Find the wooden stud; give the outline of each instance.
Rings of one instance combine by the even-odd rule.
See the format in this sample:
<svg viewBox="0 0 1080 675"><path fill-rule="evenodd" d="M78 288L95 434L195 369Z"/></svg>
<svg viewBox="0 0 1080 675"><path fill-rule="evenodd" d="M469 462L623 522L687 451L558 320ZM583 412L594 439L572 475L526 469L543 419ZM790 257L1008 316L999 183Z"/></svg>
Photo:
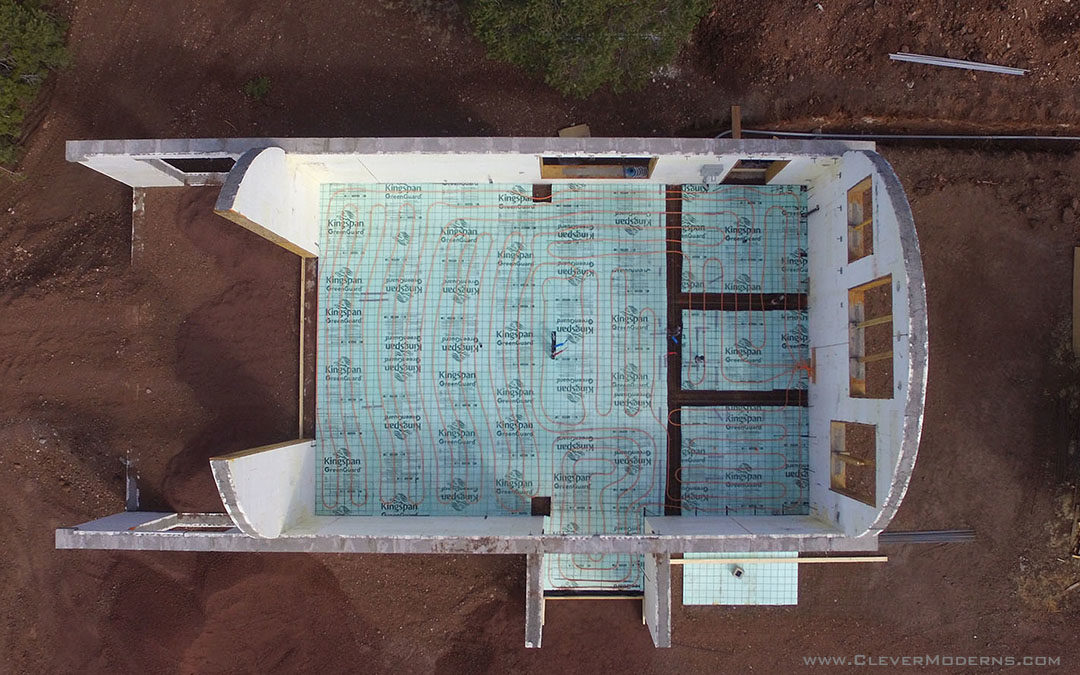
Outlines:
<svg viewBox="0 0 1080 675"><path fill-rule="evenodd" d="M834 453L832 456L843 463L861 467L872 466L873 462L858 458L846 453Z"/></svg>
<svg viewBox="0 0 1080 675"><path fill-rule="evenodd" d="M765 183L771 183L776 177L790 162L789 160L777 160L772 162L766 170L765 177Z"/></svg>
<svg viewBox="0 0 1080 675"><path fill-rule="evenodd" d="M887 352L882 352L858 358L858 362L863 364L890 359L894 356L892 351Z"/></svg>
<svg viewBox="0 0 1080 675"><path fill-rule="evenodd" d="M892 322L892 315L890 314L872 319L862 321L855 324L855 328L867 328Z"/></svg>
<svg viewBox="0 0 1080 675"><path fill-rule="evenodd" d="M305 312L306 290L306 258L301 257L300 276L299 309L299 384L298 391L299 399L298 406L299 410L298 419L298 438L304 438L304 410L305 406L304 395L305 363Z"/></svg>
<svg viewBox="0 0 1080 675"><path fill-rule="evenodd" d="M733 139L742 139L741 105L733 105L731 108L731 134Z"/></svg>

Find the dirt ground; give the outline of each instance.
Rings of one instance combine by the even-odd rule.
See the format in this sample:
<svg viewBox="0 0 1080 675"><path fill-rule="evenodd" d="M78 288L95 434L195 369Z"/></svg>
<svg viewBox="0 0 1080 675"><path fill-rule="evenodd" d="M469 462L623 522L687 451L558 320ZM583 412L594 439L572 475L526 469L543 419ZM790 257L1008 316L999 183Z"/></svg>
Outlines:
<svg viewBox="0 0 1080 675"><path fill-rule="evenodd" d="M848 1L745 3L720 0L678 66L641 93L569 101L506 66L488 62L455 19L421 20L373 1L347 9L330 0L268 4L251 0L163 3L146 0L74 0L56 5L71 21L73 64L49 85L16 180L0 174L0 542L0 652L5 672L356 670L414 672L555 671L789 671L810 655L1051 655L1075 670L1080 593L1061 594L1080 574L1068 555L1067 422L1056 394L1068 387L1058 355L1069 331L1072 247L1080 242L1080 157L1071 154L883 148L907 188L919 229L929 291L931 350L925 433L911 487L892 529L976 528L973 544L890 547L888 565L808 566L802 571L801 604L791 608L675 608L674 649L654 650L634 602L563 602L550 604L542 651L522 646L524 560L514 557L415 557L103 553L53 550L51 530L122 509L124 458L136 459L147 504L182 509L219 509L204 460L213 454L290 438L296 423L294 335L296 259L208 212L214 190L155 191L147 197L144 230L153 240L131 243L131 190L64 160L63 141L76 138L286 135L547 135L568 124L587 121L596 135L697 135L725 125L730 104L743 103L747 127L792 126L1073 130L1080 121L1079 8L1062 1L899 3ZM903 49L1031 67L1025 79L937 70L887 62L887 52ZM246 101L240 87L260 73L272 78L266 102Z"/></svg>

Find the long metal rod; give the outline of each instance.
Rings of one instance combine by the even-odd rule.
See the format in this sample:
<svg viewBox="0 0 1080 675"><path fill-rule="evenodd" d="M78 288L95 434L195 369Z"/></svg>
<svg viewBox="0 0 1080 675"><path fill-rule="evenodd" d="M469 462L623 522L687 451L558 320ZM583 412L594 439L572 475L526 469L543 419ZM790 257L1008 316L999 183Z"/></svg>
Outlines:
<svg viewBox="0 0 1080 675"><path fill-rule="evenodd" d="M884 544L946 543L965 542L974 541L976 532L972 529L952 529L948 530L939 530L896 532L887 531L878 535L878 542Z"/></svg>
<svg viewBox="0 0 1080 675"><path fill-rule="evenodd" d="M902 52L888 54L891 60L946 67L991 72L1000 74L1017 75L1021 76L1026 74L1029 70L980 62Z"/></svg>
<svg viewBox="0 0 1080 675"><path fill-rule="evenodd" d="M735 558L674 558L670 560L670 564L675 565L702 564L732 564L771 563L775 564L786 563L806 564L811 563L856 563L887 562L889 557L882 555L877 556L856 556L814 557L762 558L747 557Z"/></svg>

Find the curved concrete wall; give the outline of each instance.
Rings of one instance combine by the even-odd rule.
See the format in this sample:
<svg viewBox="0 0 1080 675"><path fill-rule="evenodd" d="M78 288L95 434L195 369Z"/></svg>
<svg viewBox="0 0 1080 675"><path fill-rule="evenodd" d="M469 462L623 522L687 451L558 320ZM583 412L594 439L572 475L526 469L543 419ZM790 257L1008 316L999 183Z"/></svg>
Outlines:
<svg viewBox="0 0 1080 675"><path fill-rule="evenodd" d="M238 159L227 177L215 206L216 213L304 257L316 257L318 249L318 222L316 216L318 185L304 174L295 170L285 151L277 147L263 147L250 149Z"/></svg>
<svg viewBox="0 0 1080 675"><path fill-rule="evenodd" d="M816 515L836 524L848 536L879 533L889 524L906 492L920 440L927 371L927 313L921 257L911 210L896 174L884 158L872 151L847 151L831 175L822 176L811 190L809 258L810 264L809 331L816 358L816 381L810 385L810 419L811 507ZM851 398L849 376L848 289L888 275L892 275L893 391L890 399ZM874 507L831 490L830 424L833 420L876 425L876 503ZM873 254L848 264L846 191L870 175L873 183Z"/></svg>
<svg viewBox="0 0 1080 675"><path fill-rule="evenodd" d="M210 463L219 494L227 512L240 530L251 536L270 538L278 537L284 531L311 517L315 501L314 482L315 471L313 442L309 440L296 440L249 450L212 459Z"/></svg>

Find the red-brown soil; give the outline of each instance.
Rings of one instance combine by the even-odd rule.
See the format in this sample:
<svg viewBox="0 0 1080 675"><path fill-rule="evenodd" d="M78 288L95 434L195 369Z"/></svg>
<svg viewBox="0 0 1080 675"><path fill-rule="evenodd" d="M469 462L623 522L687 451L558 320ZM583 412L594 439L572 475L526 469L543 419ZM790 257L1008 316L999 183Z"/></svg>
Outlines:
<svg viewBox="0 0 1080 675"><path fill-rule="evenodd" d="M144 245L131 256L131 194L122 185L64 160L63 141L74 138L280 135L546 135L569 123L588 122L596 135L675 135L725 124L729 105L742 102L748 126L821 118L852 126L862 118L957 121L989 129L1078 123L1077 16L1065 2L922 3L919 11L894 3L849 1L742 3L720 0L673 78L661 78L644 93L568 101L513 69L488 61L456 22L426 23L377 3L301 2L158 3L147 0L59 2L71 22L72 65L51 86L16 181L0 175L0 542L0 651L5 672L464 671L786 672L800 667L802 655L1023 654L1060 656L1067 669L1080 662L1076 631L1080 593L1060 594L1080 573L1067 553L1065 450L1071 429L1054 395L1068 387L1055 355L1068 336L1072 251L1080 239L1080 160L1071 155L887 149L911 197L926 265L931 331L929 394L920 460L894 529L975 527L977 543L889 548L887 565L808 566L802 571L801 604L792 608L675 608L675 649L653 650L636 603L552 602L541 651L523 649L523 560L513 557L417 557L104 553L53 550L51 530L122 509L124 458L134 458L148 506L219 509L204 461L212 454L287 439L295 430L296 259L210 213L214 190L156 191L147 197ZM945 71L888 63L885 53L904 48L1032 67L1026 79ZM273 89L264 104L247 101L239 89L257 73L270 76Z"/></svg>

